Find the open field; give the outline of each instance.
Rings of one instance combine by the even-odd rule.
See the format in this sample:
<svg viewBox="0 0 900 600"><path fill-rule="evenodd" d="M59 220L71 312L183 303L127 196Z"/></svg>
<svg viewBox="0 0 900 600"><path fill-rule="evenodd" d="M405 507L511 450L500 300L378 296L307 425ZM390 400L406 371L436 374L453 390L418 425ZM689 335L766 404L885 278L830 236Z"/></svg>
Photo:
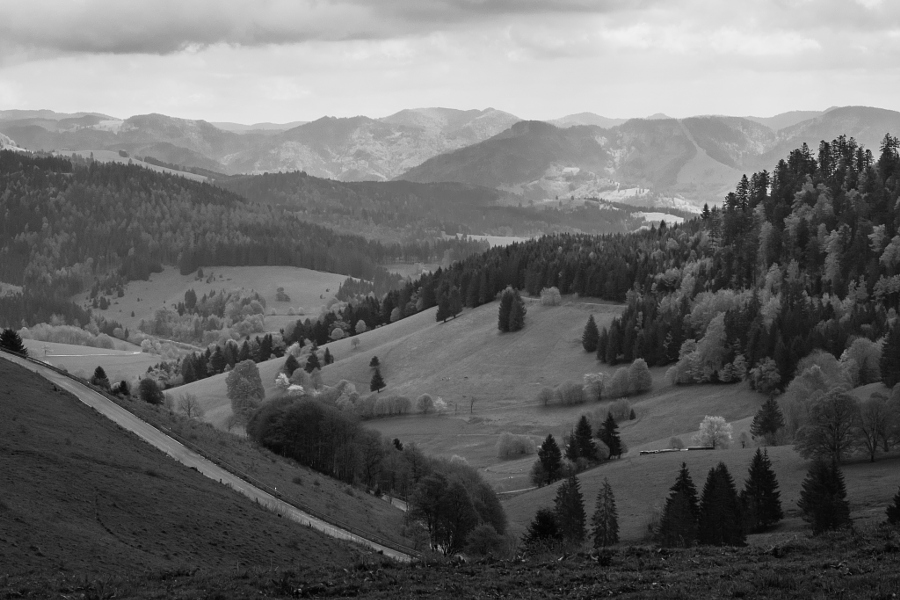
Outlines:
<svg viewBox="0 0 900 600"><path fill-rule="evenodd" d="M116 162L124 164L132 164L155 171L172 175L181 176L194 181L203 182L207 182L208 178L204 176L184 171L176 170L145 162L134 157L129 156L123 157L119 155L118 151L108 150L77 150L73 151L67 150L57 152L60 156L70 157L74 154L86 158L93 156L93 159L99 162Z"/></svg>
<svg viewBox="0 0 900 600"><path fill-rule="evenodd" d="M211 292L239 290L256 291L266 300L266 326L268 331L277 331L288 322L295 321L300 316L288 316L288 311L301 309L304 314L313 318L317 317L321 309L336 292L347 276L295 267L269 266L265 267L209 267L204 269L205 278L197 280L195 274L181 275L176 267L166 267L163 272L152 274L148 281L132 281L126 286L124 298L110 297L110 307L105 311L97 309L96 313L117 322L134 331L142 319L152 320L156 310L164 308L174 309L178 302L184 301L184 293L193 288L199 298ZM277 287L283 287L285 292L290 298L290 302L280 302L276 300ZM73 301L83 305L88 302L89 292L74 296ZM278 316L269 316L273 309ZM206 282L212 275L212 281Z"/></svg>
<svg viewBox="0 0 900 600"><path fill-rule="evenodd" d="M116 573L179 572L190 573L198 570L267 567L351 565L362 551L281 518L227 488L168 458L39 376L5 360L0 360L0 517L0 583L6 576L43 574L85 578Z"/></svg>
<svg viewBox="0 0 900 600"><path fill-rule="evenodd" d="M138 346L119 340L115 342L120 349L113 350L95 347L65 344L24 339L23 342L32 358L38 359L56 367L62 368L75 375L89 379L98 365L103 368L111 382L125 380L130 382L132 378L146 373L147 369L159 363L162 359L156 355L142 352Z"/></svg>

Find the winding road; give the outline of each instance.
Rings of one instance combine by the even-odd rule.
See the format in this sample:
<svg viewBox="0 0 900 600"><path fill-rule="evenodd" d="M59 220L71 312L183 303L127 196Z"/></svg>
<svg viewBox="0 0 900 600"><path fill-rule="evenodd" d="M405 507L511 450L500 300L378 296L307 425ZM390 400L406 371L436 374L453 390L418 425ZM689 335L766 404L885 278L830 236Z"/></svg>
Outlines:
<svg viewBox="0 0 900 600"><path fill-rule="evenodd" d="M315 517L279 499L219 466L183 445L179 442L92 389L38 363L3 352L0 357L24 367L47 379L60 388L72 393L82 402L179 462L218 482L231 488L288 518L332 537L363 545L396 560L407 562L413 560L410 555L367 539Z"/></svg>

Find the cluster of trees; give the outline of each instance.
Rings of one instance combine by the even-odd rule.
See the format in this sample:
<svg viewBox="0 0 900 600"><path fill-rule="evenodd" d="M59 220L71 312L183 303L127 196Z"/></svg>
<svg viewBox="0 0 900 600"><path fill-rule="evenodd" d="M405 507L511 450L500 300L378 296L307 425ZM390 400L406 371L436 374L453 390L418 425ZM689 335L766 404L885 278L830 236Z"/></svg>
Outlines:
<svg viewBox="0 0 900 600"><path fill-rule="evenodd" d="M651 527L654 537L661 545L671 547L687 547L699 544L704 545L731 546L744 545L747 532L760 532L770 529L783 518L778 483L767 454L757 449L750 466L744 488L739 494L727 467L721 462L709 472L700 498L685 463L681 467L676 481L671 488L659 521Z"/></svg>
<svg viewBox="0 0 900 600"><path fill-rule="evenodd" d="M584 501L577 476L572 474L558 487L553 508L540 508L537 512L522 540L525 547L532 550L551 549L559 545L578 547L584 543L587 537L587 520L584 505ZM594 549L606 548L619 542L618 516L614 494L608 481L605 477L596 499L595 510L590 521L590 535Z"/></svg>
<svg viewBox="0 0 900 600"><path fill-rule="evenodd" d="M0 280L24 286L23 297L55 299L57 303L68 304L67 298L87 287L96 277L118 272L124 280L143 279L166 264L178 265L185 275L202 266L231 265L290 265L372 279L381 268L377 264L393 256L383 245L352 235L342 235L304 220L291 211L247 202L245 198L217 187L129 165L92 162L88 165L74 165L69 161L2 151L0 160L0 250ZM45 300L34 307L11 302L28 324L41 321L50 300ZM69 321L88 321L71 308L55 308L50 313L64 314Z"/></svg>
<svg viewBox="0 0 900 600"><path fill-rule="evenodd" d="M634 280L638 282L625 296L626 311L598 336L598 358L612 364L642 357L655 366L676 362L670 376L676 383L748 380L761 391L783 390L797 372L798 363L815 349L823 349L849 366L850 360L866 359L854 367L862 383L883 378L877 368L884 365L889 386L899 377L900 332L895 317L900 297L900 224L895 208L900 194L898 138L886 135L878 159L846 137L820 144L817 157L805 146L778 163L773 174L763 171L742 179L723 205L678 228L659 228L631 255L641 268ZM884 364L873 353L873 347L883 349Z"/></svg>
<svg viewBox="0 0 900 600"><path fill-rule="evenodd" d="M502 332L513 332L521 330L524 326L525 313L527 312L518 290L508 287L501 293L498 314L498 329Z"/></svg>
<svg viewBox="0 0 900 600"><path fill-rule="evenodd" d="M230 371L239 363L246 361L257 363L284 356L285 350L283 342L271 333L251 339L246 337L241 344L233 340L229 340L223 344L210 344L203 353L191 353L183 356L176 370L181 376L181 383L186 384Z"/></svg>
<svg viewBox="0 0 900 600"><path fill-rule="evenodd" d="M406 499L410 504L410 515L422 523L428 532L432 548L449 555L462 550L473 536L483 546L497 549L506 530L506 516L492 488L483 481L476 470L462 462L427 457L412 444L404 445L397 440L389 441L376 432L362 427L357 420L315 399L285 397L266 402L250 414L246 428L249 438L270 450L326 475L348 483L362 484L379 494L387 493Z"/></svg>
<svg viewBox="0 0 900 600"><path fill-rule="evenodd" d="M618 433L618 426L611 413L607 413L606 419L598 426L595 440L592 428L587 417L582 415L571 433L564 439L564 449L560 448L552 434L547 436L537 451L537 459L531 468L530 477L533 484L540 487L584 470L603 461L620 457L627 450Z"/></svg>

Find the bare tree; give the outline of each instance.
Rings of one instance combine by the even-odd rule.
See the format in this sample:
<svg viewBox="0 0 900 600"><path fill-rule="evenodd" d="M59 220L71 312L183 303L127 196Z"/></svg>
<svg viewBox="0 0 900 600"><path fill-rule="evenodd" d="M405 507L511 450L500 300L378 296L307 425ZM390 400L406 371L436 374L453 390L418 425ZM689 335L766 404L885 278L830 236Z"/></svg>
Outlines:
<svg viewBox="0 0 900 600"><path fill-rule="evenodd" d="M196 395L188 393L180 395L177 405L177 409L188 418L202 420L205 414L205 412Z"/></svg>
<svg viewBox="0 0 900 600"><path fill-rule="evenodd" d="M795 448L803 458L823 458L839 462L857 446L855 427L859 413L859 406L854 398L841 389L835 389L816 397L809 408L809 422L797 432L795 439Z"/></svg>

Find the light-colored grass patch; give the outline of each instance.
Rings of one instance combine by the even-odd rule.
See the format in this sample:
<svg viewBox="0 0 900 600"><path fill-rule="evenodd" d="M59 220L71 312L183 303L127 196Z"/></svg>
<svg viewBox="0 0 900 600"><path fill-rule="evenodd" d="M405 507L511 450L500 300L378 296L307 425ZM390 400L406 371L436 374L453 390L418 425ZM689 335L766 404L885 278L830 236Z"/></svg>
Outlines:
<svg viewBox="0 0 900 600"><path fill-rule="evenodd" d="M162 360L159 356L141 352L139 347L120 340L115 342L123 350L114 350L25 339L23 342L28 350L30 356L57 367L66 369L69 373L90 377L98 365L103 368L111 382L126 380L130 382L132 378L141 375Z"/></svg>

